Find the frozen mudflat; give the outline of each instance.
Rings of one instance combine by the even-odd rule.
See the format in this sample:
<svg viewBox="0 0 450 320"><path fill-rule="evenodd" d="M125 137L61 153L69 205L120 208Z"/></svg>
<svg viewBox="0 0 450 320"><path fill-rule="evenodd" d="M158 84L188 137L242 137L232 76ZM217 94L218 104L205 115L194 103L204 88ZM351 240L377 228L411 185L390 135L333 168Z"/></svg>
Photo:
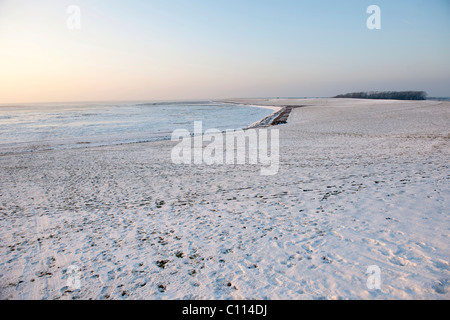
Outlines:
<svg viewBox="0 0 450 320"><path fill-rule="evenodd" d="M280 126L280 169L276 176L261 176L259 165L174 165L170 157L174 143L168 141L0 156L0 299L407 299L450 299L450 194L449 145L450 103L434 101L411 102L334 99L309 100L247 100L248 104L279 105L306 105L292 111L287 124ZM367 288L368 266L378 266L381 272L380 290ZM79 290L69 285L74 276L80 279ZM76 266L81 269L74 273L69 266Z"/></svg>

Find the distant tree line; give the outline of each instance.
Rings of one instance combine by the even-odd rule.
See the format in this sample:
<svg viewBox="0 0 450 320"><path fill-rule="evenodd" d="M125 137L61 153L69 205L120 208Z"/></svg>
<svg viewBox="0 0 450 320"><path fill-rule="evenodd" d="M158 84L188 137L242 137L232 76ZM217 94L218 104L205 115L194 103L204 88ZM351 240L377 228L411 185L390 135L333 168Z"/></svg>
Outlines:
<svg viewBox="0 0 450 320"><path fill-rule="evenodd" d="M333 98L348 98L369 99L382 99L405 100L425 100L428 94L424 91L392 91L378 92L375 91L371 92L359 92L343 94L338 95Z"/></svg>

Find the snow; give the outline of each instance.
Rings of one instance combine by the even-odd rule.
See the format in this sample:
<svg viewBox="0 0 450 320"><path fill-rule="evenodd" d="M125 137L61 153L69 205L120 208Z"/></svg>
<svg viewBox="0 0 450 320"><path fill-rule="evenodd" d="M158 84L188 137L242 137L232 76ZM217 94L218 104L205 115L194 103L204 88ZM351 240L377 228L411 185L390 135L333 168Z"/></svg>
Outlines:
<svg viewBox="0 0 450 320"><path fill-rule="evenodd" d="M277 176L261 176L259 165L174 165L169 158L174 144L170 141L7 155L0 156L0 299L407 299L450 299L449 201L450 197L449 144L450 102L433 101L385 101L334 99L313 99L291 100L275 99L270 100L247 100L248 104L272 106L289 105L308 105L292 111L288 123L277 127L280 131L280 168ZM368 266L378 266L382 272L380 290L367 288ZM80 289L73 288L68 284L70 266L79 266Z"/></svg>

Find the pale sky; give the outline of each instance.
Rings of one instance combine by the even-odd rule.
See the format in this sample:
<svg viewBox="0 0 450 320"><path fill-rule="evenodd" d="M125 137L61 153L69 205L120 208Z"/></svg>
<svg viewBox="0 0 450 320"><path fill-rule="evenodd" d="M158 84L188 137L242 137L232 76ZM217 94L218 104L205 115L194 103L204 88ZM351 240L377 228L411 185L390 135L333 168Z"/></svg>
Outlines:
<svg viewBox="0 0 450 320"><path fill-rule="evenodd" d="M129 0L0 0L0 103L72 101L207 99L250 97L325 97L347 92L379 90L426 90L430 96L450 96L450 1L446 0L384 0L316 1L284 0ZM365 24L370 15L365 11L373 3L381 8L381 30L369 30ZM72 16L66 12L70 5L77 5L81 11L80 29L70 30L66 21Z"/></svg>

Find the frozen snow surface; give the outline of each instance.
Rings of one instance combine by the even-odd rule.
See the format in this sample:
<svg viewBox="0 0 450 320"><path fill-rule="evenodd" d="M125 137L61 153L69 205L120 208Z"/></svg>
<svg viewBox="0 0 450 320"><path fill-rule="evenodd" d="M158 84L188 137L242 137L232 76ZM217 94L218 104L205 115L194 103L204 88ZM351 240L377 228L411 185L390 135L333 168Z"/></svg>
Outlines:
<svg viewBox="0 0 450 320"><path fill-rule="evenodd" d="M280 130L280 170L276 176L261 176L258 165L175 165L170 157L174 143L169 141L4 155L0 159L0 299L398 299L450 299L450 230L449 215L450 193L449 147L450 103L435 101L387 101L332 99L282 100L284 99L235 101L269 106L292 105L305 106L293 110L287 124L275 127ZM379 267L379 289L367 285L376 275L367 272L370 265Z"/></svg>

